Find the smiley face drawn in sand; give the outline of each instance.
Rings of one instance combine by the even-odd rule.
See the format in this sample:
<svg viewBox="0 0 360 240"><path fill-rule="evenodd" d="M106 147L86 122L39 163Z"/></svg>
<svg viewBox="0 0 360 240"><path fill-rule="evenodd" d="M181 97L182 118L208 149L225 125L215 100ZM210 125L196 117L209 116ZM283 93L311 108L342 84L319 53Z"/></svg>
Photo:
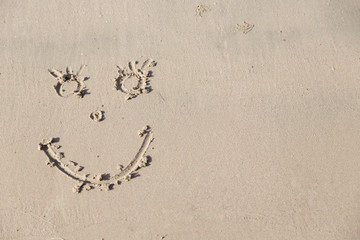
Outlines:
<svg viewBox="0 0 360 240"><path fill-rule="evenodd" d="M83 189L88 190L97 188L101 191L113 189L115 185L119 185L122 180L128 181L137 174L136 171L143 167L147 166L151 158L145 154L150 144L153 140L153 131L148 125L138 132L139 137L144 139L138 151L132 161L125 167L118 165L118 173L112 174L82 174L84 167L73 161L65 161L63 152L57 150L61 147L57 145L55 138L44 139L38 144L38 149L44 152L48 158L46 164L51 167L55 167L61 172L76 182L76 186L72 189L76 193L80 193ZM136 68L137 61L129 61L129 71L119 67L119 75L115 80L115 88L127 94L125 99L131 99L143 93L147 93L151 91L149 83L149 79L152 75L152 71L146 71L147 68L155 66L156 62L148 58L143 64L141 68ZM85 65L82 65L79 71L74 75L70 67L66 68L66 74L54 69L49 69L50 74L57 78L58 83L54 87L59 96L63 97L67 97L71 95L75 95L79 97L83 97L87 90L85 84L83 84L84 79L80 75ZM77 88L71 93L67 95L63 94L62 86L69 82L77 82ZM125 80L135 76L138 80L137 86L131 89L126 88L124 84ZM102 111L95 111L89 117L97 122L104 120Z"/></svg>

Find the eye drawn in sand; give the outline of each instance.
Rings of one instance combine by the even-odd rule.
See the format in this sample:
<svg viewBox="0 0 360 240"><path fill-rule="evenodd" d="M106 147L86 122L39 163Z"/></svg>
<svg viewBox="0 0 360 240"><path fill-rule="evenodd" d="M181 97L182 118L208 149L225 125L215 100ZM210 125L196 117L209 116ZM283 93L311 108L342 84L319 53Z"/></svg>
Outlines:
<svg viewBox="0 0 360 240"><path fill-rule="evenodd" d="M237 24L236 30L238 31L242 31L245 34L249 33L254 27L254 24L250 24L245 21L244 22L243 24Z"/></svg>
<svg viewBox="0 0 360 240"><path fill-rule="evenodd" d="M206 12L211 10L210 7L203 5L198 5L196 9L196 15L200 17L202 17L202 14Z"/></svg>
<svg viewBox="0 0 360 240"><path fill-rule="evenodd" d="M150 84L150 80L149 79L153 76L152 71L148 71L145 69L156 66L157 63L151 59L148 59L143 63L141 68L137 68L136 65L139 63L136 61L130 61L128 64L128 69L124 68L120 66L117 66L119 70L118 71L119 75L114 80L114 85L113 90L119 90L126 94L125 99L128 100L134 98L143 93L148 93L152 91ZM133 77L135 77L137 81L137 86L130 88L125 87L125 81Z"/></svg>
<svg viewBox="0 0 360 240"><path fill-rule="evenodd" d="M104 111L97 110L97 111L92 112L90 115L90 117L93 121L98 122L103 121L104 119Z"/></svg>
<svg viewBox="0 0 360 240"><path fill-rule="evenodd" d="M64 154L57 150L61 147L55 144L55 139L44 139L39 144L39 150L44 151L44 152L48 158L47 165L51 167L56 167L60 171L77 183L73 189L73 192L80 193L84 189L89 190L97 188L101 191L105 190L107 191L113 189L114 186L121 184L121 180L129 181L131 178L136 176L136 171L141 168L147 166L151 156L144 156L150 144L153 140L153 134L152 130L148 125L138 132L139 137L144 138L141 146L134 158L125 168L121 165L117 166L118 173L112 175L110 174L82 174L81 171L85 168L72 161L64 162Z"/></svg>
<svg viewBox="0 0 360 240"><path fill-rule="evenodd" d="M81 77L81 73L85 66L86 65L82 65L79 70L75 75L72 70L70 66L66 68L66 73L61 73L63 72L52 68L47 70L49 71L51 75L55 77L57 81L56 85L54 85L54 88L59 96L64 97L68 97L72 95L74 95L80 98L84 97L84 95L88 94L88 90L85 85L84 80L85 82L85 77ZM75 90L68 94L64 94L65 90L63 88L65 84L75 83L74 82L78 85L77 86Z"/></svg>

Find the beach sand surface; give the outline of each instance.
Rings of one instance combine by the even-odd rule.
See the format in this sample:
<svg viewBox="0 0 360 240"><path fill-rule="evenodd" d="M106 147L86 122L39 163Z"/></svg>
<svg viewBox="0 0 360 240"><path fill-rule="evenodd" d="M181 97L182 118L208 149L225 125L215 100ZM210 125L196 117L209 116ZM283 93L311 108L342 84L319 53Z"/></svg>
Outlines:
<svg viewBox="0 0 360 240"><path fill-rule="evenodd" d="M1 0L0 5L0 130L0 240L78 240L147 239L151 240L234 239L360 239L360 74L360 27L359 22L360 2L355 0L253 1L236 0L226 1L103 1L95 0L35 1ZM42 139L56 138L66 161L73 161L84 167L83 174L116 173L118 164L126 165L134 158L143 141L137 134L146 125L151 127L154 138L146 152L151 158L149 165L138 170L139 176L114 187L112 191L84 190L78 194L71 190L76 183L55 167L46 166L47 156L37 146ZM119 76L117 65L127 67L130 61L138 61L140 65L149 57L158 63L150 69L154 75L149 78L152 91L126 101L124 92L113 90L113 79ZM53 68L64 72L69 65L76 72L82 64L86 65L82 72L89 93L82 98L58 96L53 87L57 82L47 69ZM95 122L88 116L96 110L105 112L103 121ZM125 85L131 88L137 84L133 77ZM65 91L77 87L74 82L66 85Z"/></svg>

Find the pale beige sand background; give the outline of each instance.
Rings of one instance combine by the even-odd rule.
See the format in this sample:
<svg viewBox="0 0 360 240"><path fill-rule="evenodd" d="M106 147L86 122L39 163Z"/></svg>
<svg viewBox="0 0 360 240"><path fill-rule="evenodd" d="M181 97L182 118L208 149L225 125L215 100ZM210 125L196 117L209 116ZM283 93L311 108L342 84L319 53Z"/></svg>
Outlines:
<svg viewBox="0 0 360 240"><path fill-rule="evenodd" d="M32 240L58 238L67 240L156 239L360 239L360 163L360 41L360 2L355 0L254 1L165 1L24 1L0 0L0 83L1 109L0 166L0 239ZM57 170L46 166L44 153L37 150L37 143L44 137L59 137L65 156L85 166L85 172L113 172L119 162L125 164L131 160L141 144L136 132L147 124L153 128L155 140L147 153L152 156L151 166L140 170L140 176L108 192L93 191L74 194L71 190L74 183ZM154 91L125 102L122 92L113 92L111 78L117 76L116 64L126 65L129 60L144 61L149 56L158 62L151 82ZM86 83L91 93L82 99L58 97L52 87L56 83L47 70L51 66L63 71L67 65L77 70L81 64L88 64L83 73L90 78ZM91 122L89 114L98 108L106 112L106 120L100 123ZM234 29L244 21L256 25L247 35ZM196 17L197 5L207 6L210 10Z"/></svg>

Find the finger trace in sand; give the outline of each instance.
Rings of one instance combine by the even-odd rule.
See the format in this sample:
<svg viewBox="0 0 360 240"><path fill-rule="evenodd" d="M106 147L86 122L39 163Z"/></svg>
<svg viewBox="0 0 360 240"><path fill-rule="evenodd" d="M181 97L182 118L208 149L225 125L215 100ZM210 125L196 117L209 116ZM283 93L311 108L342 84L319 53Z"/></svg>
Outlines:
<svg viewBox="0 0 360 240"><path fill-rule="evenodd" d="M249 33L254 27L254 24L250 24L245 21L244 22L243 24L237 24L236 30L238 31L242 31L245 34Z"/></svg>
<svg viewBox="0 0 360 240"><path fill-rule="evenodd" d="M137 68L136 66L138 62L134 61L130 61L128 65L128 69L118 66L118 70L119 76L113 79L114 83L113 90L119 90L126 94L125 99L129 100L136 97L141 94L148 93L152 91L150 84L150 77L152 77L152 71L147 71L148 68L156 66L156 62L149 58L143 63L141 68ZM127 88L125 85L125 81L133 77L137 78L137 85L132 88Z"/></svg>
<svg viewBox="0 0 360 240"><path fill-rule="evenodd" d="M105 190L107 191L112 189L115 185L120 184L122 180L128 181L135 175L137 170L148 165L150 157L148 156L144 156L150 144L153 140L153 134L152 130L148 125L138 132L139 136L144 138L142 145L132 161L125 167L119 164L118 173L112 175L108 174L83 174L79 172L85 168L72 161L67 163L63 160L64 154L57 151L58 147L53 143L55 142L53 138L49 139L43 139L39 144L39 150L44 151L44 152L48 158L47 165L51 167L55 167L67 176L72 179L77 183L72 190L76 193L80 193L84 189L89 190L97 188L101 191Z"/></svg>
<svg viewBox="0 0 360 240"><path fill-rule="evenodd" d="M100 122L100 121L104 120L104 112L99 110L98 110L96 111L95 111L90 114L90 118L94 121L96 122Z"/></svg>
<svg viewBox="0 0 360 240"><path fill-rule="evenodd" d="M66 68L66 73L63 74L62 72L52 68L47 70L49 71L51 75L55 77L57 81L56 85L54 85L54 88L59 96L64 97L68 97L72 95L74 95L80 98L84 97L84 95L88 94L86 86L84 82L85 78L81 77L81 73L85 66L86 65L82 65L79 70L75 75L72 70L70 66ZM77 84L77 88L70 93L68 94L64 94L64 91L63 86L66 84L72 83L70 82L74 82Z"/></svg>
<svg viewBox="0 0 360 240"><path fill-rule="evenodd" d="M196 15L200 17L202 17L202 14L210 10L210 7L203 5L198 5L196 9Z"/></svg>

